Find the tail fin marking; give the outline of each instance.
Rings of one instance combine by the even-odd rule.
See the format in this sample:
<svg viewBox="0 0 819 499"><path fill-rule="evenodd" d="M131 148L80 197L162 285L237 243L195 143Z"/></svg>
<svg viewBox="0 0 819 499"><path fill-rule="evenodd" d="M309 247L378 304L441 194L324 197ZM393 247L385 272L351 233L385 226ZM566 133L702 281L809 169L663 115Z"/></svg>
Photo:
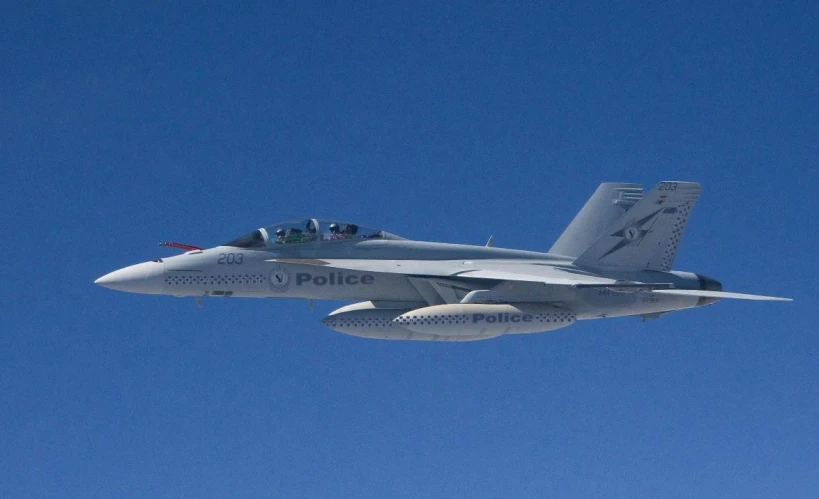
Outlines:
<svg viewBox="0 0 819 499"><path fill-rule="evenodd" d="M577 258L609 228L616 221L642 198L643 190L639 184L619 183L602 183L592 195L550 249L550 253Z"/></svg>
<svg viewBox="0 0 819 499"><path fill-rule="evenodd" d="M691 182L660 182L629 210L621 217L575 260L576 265L595 269L608 268L627 270L649 270L666 271L670 270L691 211L701 192L700 184Z"/></svg>

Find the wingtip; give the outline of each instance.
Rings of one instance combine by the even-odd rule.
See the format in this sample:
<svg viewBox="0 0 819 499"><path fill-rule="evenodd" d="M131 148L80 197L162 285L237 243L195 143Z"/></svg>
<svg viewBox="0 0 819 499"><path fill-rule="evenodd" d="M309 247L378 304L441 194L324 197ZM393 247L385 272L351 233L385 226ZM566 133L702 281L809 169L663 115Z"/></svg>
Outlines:
<svg viewBox="0 0 819 499"><path fill-rule="evenodd" d="M792 298L770 296L720 291L698 290L672 289L661 289L652 291L653 293L674 295L687 296L694 296L721 299L734 299L760 301L793 301Z"/></svg>

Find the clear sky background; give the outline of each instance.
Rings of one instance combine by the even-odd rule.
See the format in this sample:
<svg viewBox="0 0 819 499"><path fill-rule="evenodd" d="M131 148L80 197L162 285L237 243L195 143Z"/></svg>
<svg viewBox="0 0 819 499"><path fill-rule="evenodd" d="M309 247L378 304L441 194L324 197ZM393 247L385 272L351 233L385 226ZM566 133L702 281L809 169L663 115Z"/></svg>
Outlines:
<svg viewBox="0 0 819 499"><path fill-rule="evenodd" d="M54 2L3 7L0 23L0 199L3 203L0 278L0 497L816 497L819 493L819 350L816 307L819 164L819 9L815 2L550 3L241 3L174 2L157 6L112 2L77 7ZM726 302L645 322L632 318L590 321L554 332L463 344L384 342L347 337L321 326L319 319L342 303L318 303L312 312L303 300L208 299L200 310L191 299L124 294L92 285L95 278L119 267L175 253L156 244L165 239L212 246L278 220L333 215L416 239L481 244L493 233L498 246L546 251L600 181L653 182L694 179L705 186L674 266L719 278L727 290L793 296L795 303Z"/></svg>

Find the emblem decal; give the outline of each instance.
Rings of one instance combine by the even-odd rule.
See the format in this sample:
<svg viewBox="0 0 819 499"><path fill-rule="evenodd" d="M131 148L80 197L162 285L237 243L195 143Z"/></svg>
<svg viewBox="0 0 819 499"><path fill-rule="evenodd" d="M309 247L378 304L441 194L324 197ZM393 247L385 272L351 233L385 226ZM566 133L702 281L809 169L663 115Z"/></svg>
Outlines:
<svg viewBox="0 0 819 499"><path fill-rule="evenodd" d="M280 265L275 265L269 275L269 283L272 291L277 292L282 292L288 289L291 280L290 275L287 269Z"/></svg>
<svg viewBox="0 0 819 499"><path fill-rule="evenodd" d="M637 239L641 234L641 232L639 228L635 226L629 226L623 233L623 237L629 241L633 241Z"/></svg>
<svg viewBox="0 0 819 499"><path fill-rule="evenodd" d="M655 218L662 210L662 208L641 219L634 221L626 227L622 229L610 234L610 236L621 238L616 244L598 259L601 259L629 245L639 245L651 230Z"/></svg>

